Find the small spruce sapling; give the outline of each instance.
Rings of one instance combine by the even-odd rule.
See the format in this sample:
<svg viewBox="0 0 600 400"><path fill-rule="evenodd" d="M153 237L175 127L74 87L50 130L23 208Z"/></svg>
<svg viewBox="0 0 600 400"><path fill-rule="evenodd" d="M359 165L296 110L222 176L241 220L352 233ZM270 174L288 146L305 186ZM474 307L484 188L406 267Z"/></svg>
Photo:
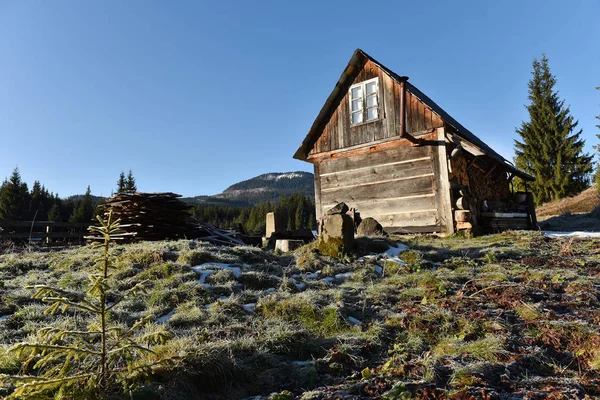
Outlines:
<svg viewBox="0 0 600 400"><path fill-rule="evenodd" d="M114 267L109 251L110 243L121 236L119 220L114 220L111 211L105 221L98 215L99 226L90 227L90 231L97 234L89 239L100 240L92 245L101 248L102 254L96 261L96 272L89 274L90 284L87 293L76 293L46 285L32 286L36 291L33 297L50 304L44 313L52 315L72 309L93 315L94 322L82 328L76 327L64 328L57 325L44 328L39 331L40 343L19 343L12 348L22 360L22 370L32 374L14 376L0 375L0 382L17 386L8 398L60 398L84 395L88 398L96 397L106 399L119 393L119 384L124 392L134 389L133 381L151 373L152 367L170 360L162 360L155 363L142 362L143 356L153 352L150 346L163 343L169 338L168 332L162 329L136 334L149 324L148 319L142 319L129 327L115 323L111 314L114 307L131 295L142 292L147 281L141 281L112 302L107 301L107 295L112 289L111 271Z"/></svg>

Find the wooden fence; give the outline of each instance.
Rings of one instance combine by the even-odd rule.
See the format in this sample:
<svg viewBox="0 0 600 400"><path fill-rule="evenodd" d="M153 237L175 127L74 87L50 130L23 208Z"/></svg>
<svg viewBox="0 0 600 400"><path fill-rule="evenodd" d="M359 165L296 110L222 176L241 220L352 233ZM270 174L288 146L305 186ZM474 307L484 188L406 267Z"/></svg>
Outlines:
<svg viewBox="0 0 600 400"><path fill-rule="evenodd" d="M55 241L73 241L82 240L88 233L88 228L91 223L74 223L46 221L0 221L0 241L8 240L17 241L31 241L49 244Z"/></svg>

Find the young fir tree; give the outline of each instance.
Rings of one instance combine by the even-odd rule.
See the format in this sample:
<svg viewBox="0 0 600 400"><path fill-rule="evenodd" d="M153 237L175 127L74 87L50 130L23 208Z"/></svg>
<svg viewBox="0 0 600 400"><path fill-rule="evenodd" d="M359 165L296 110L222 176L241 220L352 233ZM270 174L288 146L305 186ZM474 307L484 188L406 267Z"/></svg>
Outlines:
<svg viewBox="0 0 600 400"><path fill-rule="evenodd" d="M550 71L547 58L544 54L541 60L534 59L532 77L528 84L528 97L531 103L526 106L529 113L529 121L523 123L516 130L522 140L515 140L516 166L535 177L535 181L528 184L538 204L548 201L562 198L573 195L586 188L589 184L589 175L592 170L592 156L583 153L584 142L580 137L583 130L575 131L578 124L570 114L569 108L554 89L556 78Z"/></svg>
<svg viewBox="0 0 600 400"><path fill-rule="evenodd" d="M129 170L126 180L125 185L125 190L128 191L137 191L137 188L135 178L134 178L131 170Z"/></svg>
<svg viewBox="0 0 600 400"><path fill-rule="evenodd" d="M5 179L3 183L0 187L0 220L15 221L23 220L28 211L29 203L29 191L26 183L22 182L18 168L15 168L9 180Z"/></svg>
<svg viewBox="0 0 600 400"><path fill-rule="evenodd" d="M122 235L120 231L119 220L114 220L111 212L105 221L97 217L100 225L89 229L95 234L90 239L96 240L95 246L101 250L94 272L89 274L89 288L86 293L77 293L43 284L29 287L36 290L34 297L50 304L45 313L51 315L73 309L80 313L88 314L94 319L93 323L82 322L70 327L59 324L39 329L40 342L17 344L10 350L17 353L29 375L11 376L0 374L0 383L16 385L15 389L7 398L24 399L69 398L104 399L113 398L120 392L128 392L134 388L134 382L145 374L150 374L152 367L171 362L168 360L151 360L143 358L153 353L151 346L165 342L171 336L162 328L152 331L141 331L148 325L149 319L142 319L130 326L119 324L112 311L115 307L130 296L143 292L147 281L139 282L121 296L111 302L106 298L116 283L111 273L115 266L109 251L112 241Z"/></svg>

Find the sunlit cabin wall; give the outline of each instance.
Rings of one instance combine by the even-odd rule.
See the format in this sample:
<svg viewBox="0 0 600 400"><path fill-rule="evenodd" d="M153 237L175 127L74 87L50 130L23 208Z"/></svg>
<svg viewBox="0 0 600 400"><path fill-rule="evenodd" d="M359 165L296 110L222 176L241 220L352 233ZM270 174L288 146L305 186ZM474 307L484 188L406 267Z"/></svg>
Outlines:
<svg viewBox="0 0 600 400"><path fill-rule="evenodd" d="M407 95L407 131L414 136L425 139L427 144L420 146L415 146L405 139L400 139L400 85L372 62L366 61L358 72L353 82L358 83L378 76L379 120L351 126L348 92L324 126L321 134L309 153L308 160L314 164L316 209L318 218L340 201L359 211L362 218L371 217L377 219L388 232L441 232L449 225L453 230L452 218L448 213L450 203L445 146L443 152L444 161L440 162L441 147L438 142L441 134L443 144L443 120L409 91ZM440 180L445 175L445 183Z"/></svg>

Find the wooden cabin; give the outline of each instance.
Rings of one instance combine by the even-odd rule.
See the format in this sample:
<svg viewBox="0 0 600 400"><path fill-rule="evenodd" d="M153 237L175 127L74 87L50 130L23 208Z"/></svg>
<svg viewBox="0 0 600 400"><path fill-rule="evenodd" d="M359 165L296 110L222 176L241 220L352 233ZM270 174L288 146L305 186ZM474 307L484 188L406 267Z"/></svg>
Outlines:
<svg viewBox="0 0 600 400"><path fill-rule="evenodd" d="M518 177L531 182L533 177L519 170L463 126L408 81L408 77L397 75L361 50L357 48L294 157L314 164L316 211L318 219L329 209L341 201L358 210L362 218L373 217L390 233L434 232L451 234L458 229L480 226L490 231L507 229L532 228L536 223L532 196L526 193L511 193L512 179Z"/></svg>

